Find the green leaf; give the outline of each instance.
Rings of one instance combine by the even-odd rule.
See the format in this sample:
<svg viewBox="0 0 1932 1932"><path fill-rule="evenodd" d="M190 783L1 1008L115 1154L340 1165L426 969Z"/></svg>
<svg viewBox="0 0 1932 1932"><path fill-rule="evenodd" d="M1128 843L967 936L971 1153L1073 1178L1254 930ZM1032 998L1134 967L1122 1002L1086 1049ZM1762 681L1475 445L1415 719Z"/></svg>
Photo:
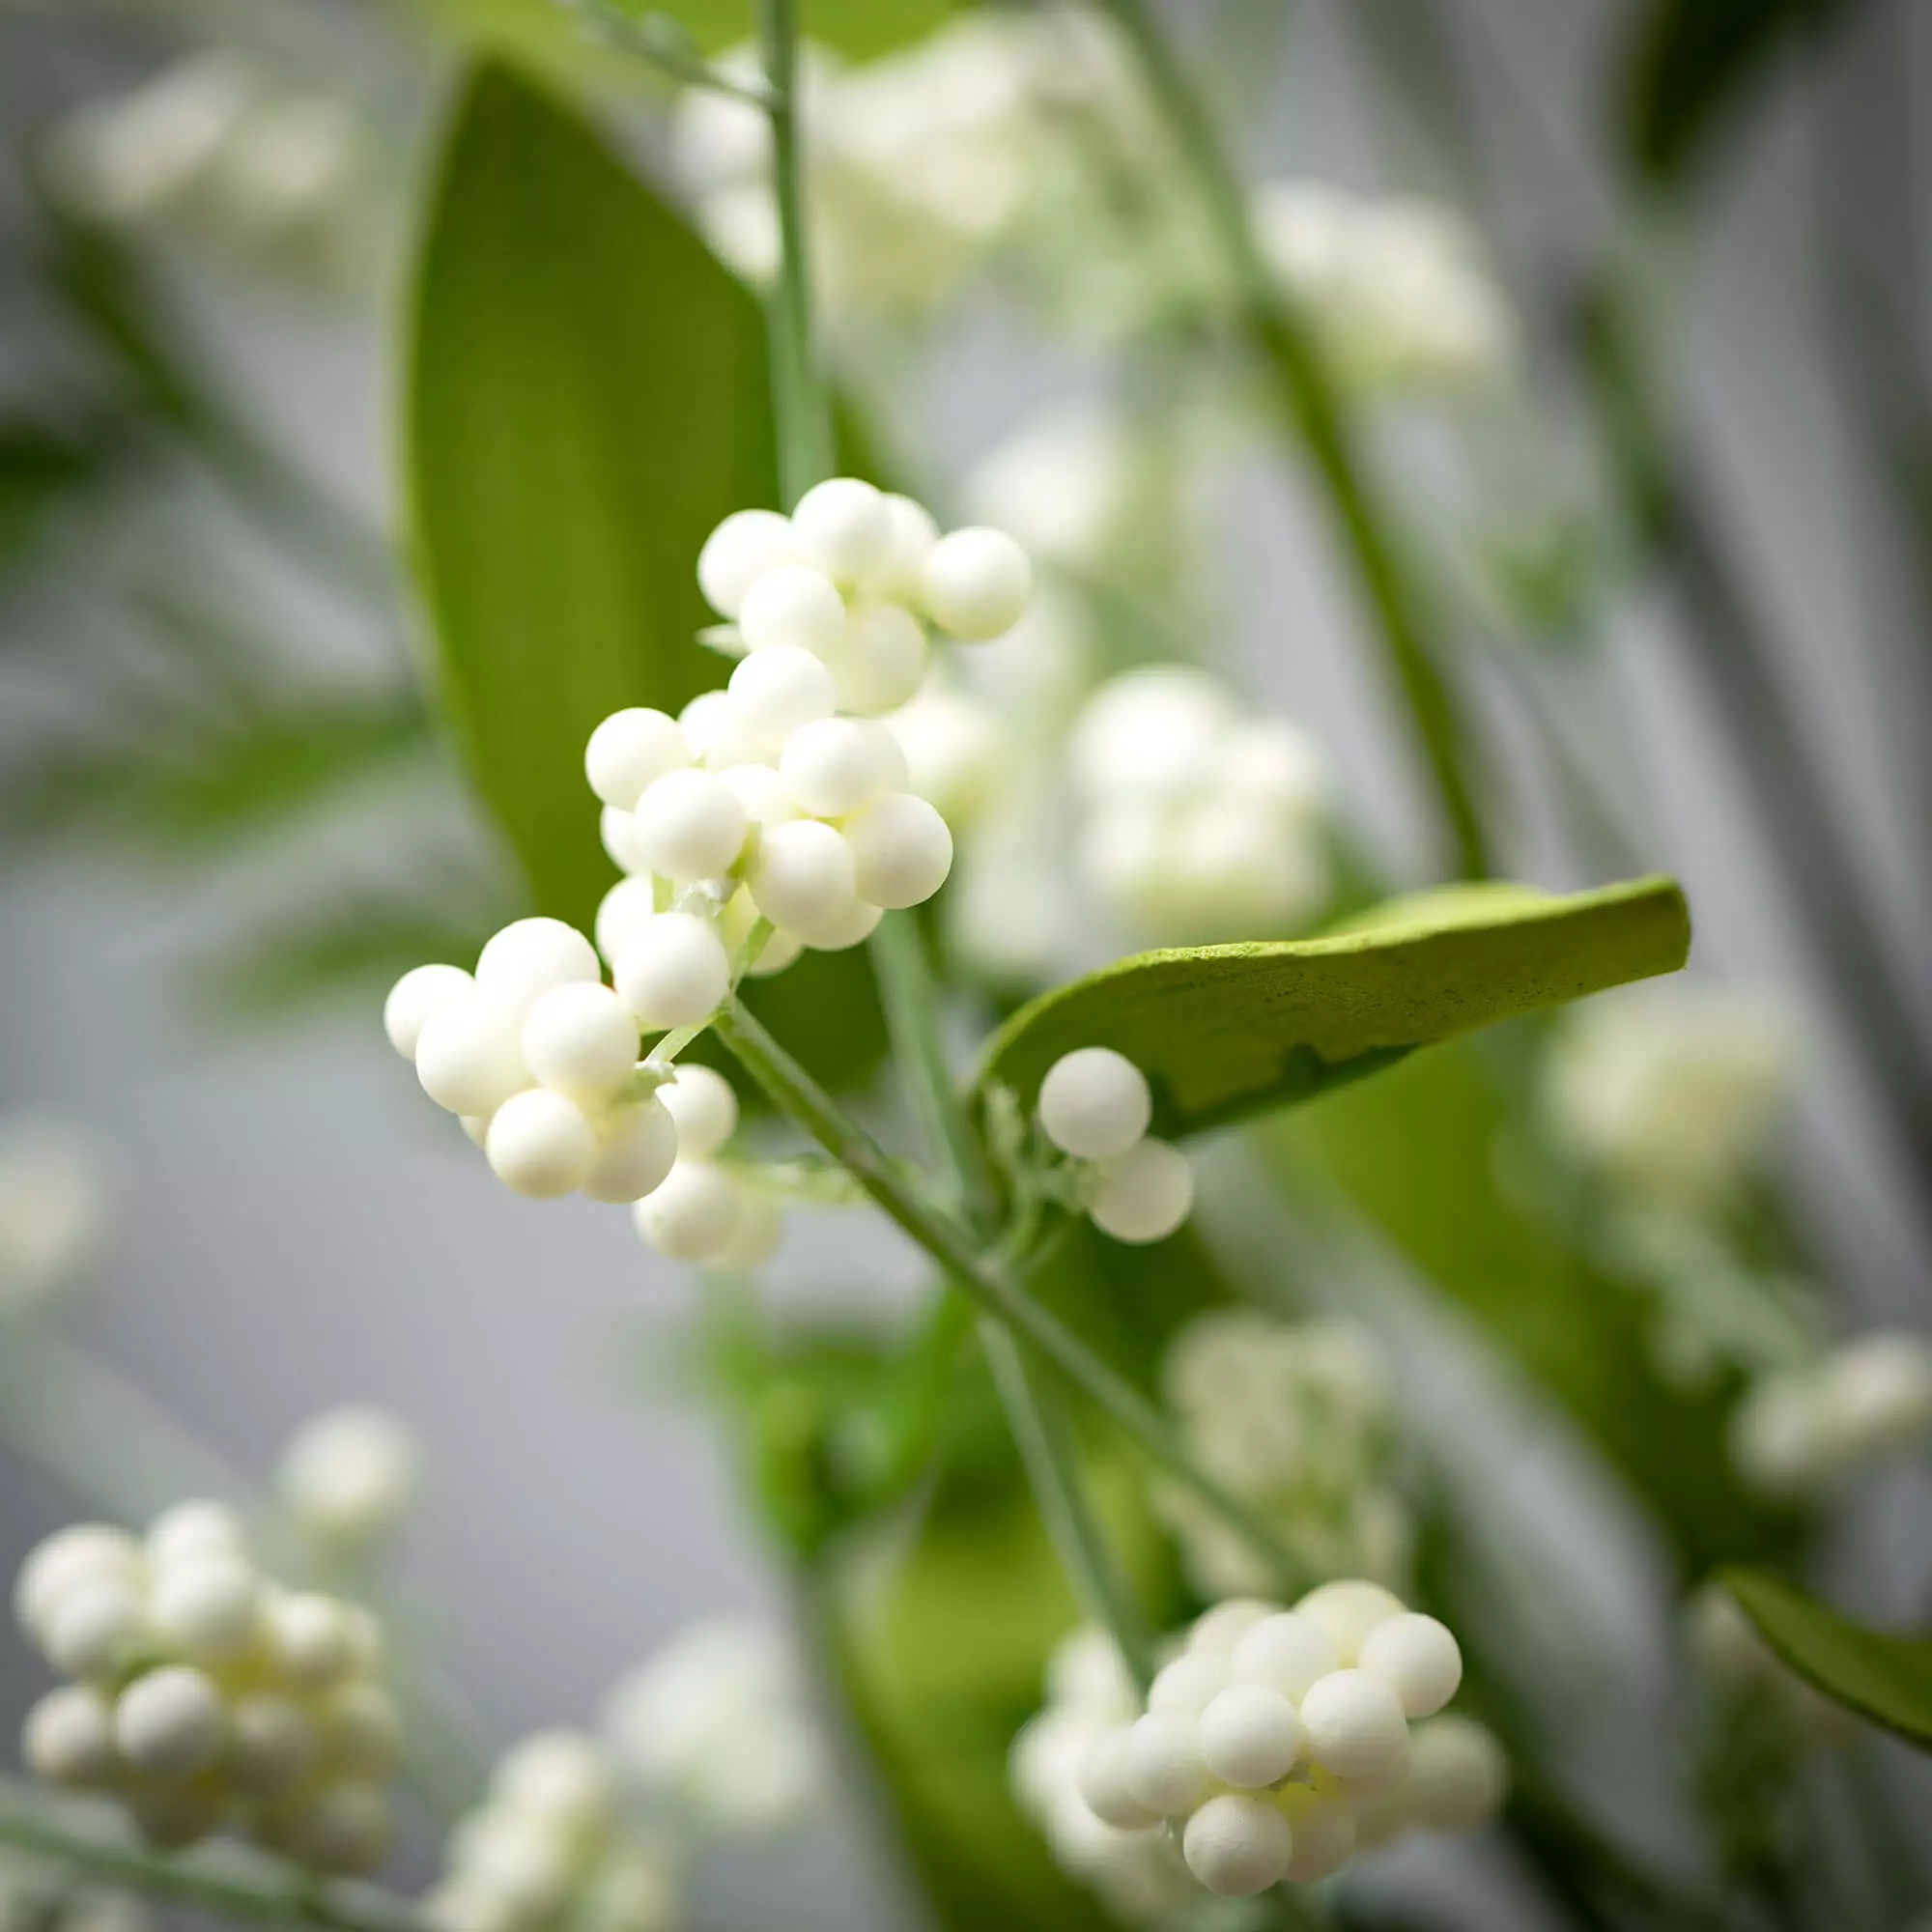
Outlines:
<svg viewBox="0 0 1932 1932"><path fill-rule="evenodd" d="M762 326L755 302L582 119L505 67L486 64L465 85L444 145L416 268L410 314L404 433L405 488L414 557L432 622L443 702L467 764L521 862L540 909L585 927L614 873L598 841L598 807L582 777L583 745L605 715L637 702L675 709L716 679L716 661L695 641L709 617L696 584L695 560L707 533L732 509L774 500L775 481Z"/></svg>
<svg viewBox="0 0 1932 1932"><path fill-rule="evenodd" d="M1050 992L1016 1012L993 1039L982 1062L979 1084L1005 1083L1029 1110L1047 1068L1073 1047L1099 1044L1119 1049L1144 1070L1154 1092L1154 1129L1168 1137L1197 1131L1264 1109L1299 1101L1382 1067L1419 1047L1521 1013L1683 966L1690 940L1689 913L1674 882L1650 878L1561 898L1497 883L1444 891L1383 906L1350 932L1318 939L1163 951L1137 955Z"/></svg>
<svg viewBox="0 0 1932 1932"><path fill-rule="evenodd" d="M1827 1697L1925 1749L1932 1749L1932 1640L1895 1637L1856 1625L1809 1597L1761 1572L1731 1568L1720 1576L1766 1641L1784 1662Z"/></svg>

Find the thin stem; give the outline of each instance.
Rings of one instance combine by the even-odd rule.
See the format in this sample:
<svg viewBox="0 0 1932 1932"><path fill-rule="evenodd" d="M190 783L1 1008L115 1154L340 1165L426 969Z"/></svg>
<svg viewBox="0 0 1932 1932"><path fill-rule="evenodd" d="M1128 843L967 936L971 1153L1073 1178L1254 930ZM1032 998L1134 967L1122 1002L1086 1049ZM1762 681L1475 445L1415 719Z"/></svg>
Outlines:
<svg viewBox="0 0 1932 1932"><path fill-rule="evenodd" d="M1139 1688L1145 1692L1153 1676L1151 1635L1121 1576L1091 1507L1077 1463L1077 1454L1052 1391L1033 1387L1020 1347L1006 1324L983 1314L979 1322L981 1344L1050 1541L1086 1614L1107 1629Z"/></svg>
<svg viewBox="0 0 1932 1932"><path fill-rule="evenodd" d="M871 1199L984 1309L1011 1327L1115 1421L1163 1470L1212 1508L1279 1572L1284 1589L1299 1587L1299 1566L1264 1517L1195 1463L1176 1440L1162 1413L1060 1322L1020 1291L1001 1264L980 1251L972 1234L911 1183L876 1144L734 998L718 1013L713 1026L719 1038L775 1103L847 1169Z"/></svg>
<svg viewBox="0 0 1932 1932"><path fill-rule="evenodd" d="M716 92L762 109L770 109L772 94L762 82L733 77L704 59L684 25L665 14L635 15L607 0L556 0L556 4L578 16L589 34L606 44L647 63L680 83Z"/></svg>
<svg viewBox="0 0 1932 1932"><path fill-rule="evenodd" d="M1240 298L1243 326L1262 356L1322 485L1378 637L1389 676L1403 699L1433 782L1446 838L1461 875L1480 878L1491 870L1490 850L1469 768L1468 728L1427 637L1411 574L1394 521L1355 445L1342 402L1314 344L1282 298L1256 242L1243 192L1208 109L1184 73L1146 0L1096 0L1122 30L1167 122Z"/></svg>
<svg viewBox="0 0 1932 1932"><path fill-rule="evenodd" d="M803 139L797 83L797 0L758 0L758 31L768 97L765 102L773 137L774 182L781 239L780 270L769 302L770 351L781 490L786 507L832 471L834 445L830 408L815 361L811 315L810 268L803 208Z"/></svg>
<svg viewBox="0 0 1932 1932"><path fill-rule="evenodd" d="M54 1806L12 1783L0 1787L0 1844L44 1857L111 1886L247 1921L309 1924L336 1932L416 1932L422 1922L410 1901L369 1886L325 1885L289 1866L234 1846L210 1847L185 1853L156 1854L91 1826L66 1822Z"/></svg>

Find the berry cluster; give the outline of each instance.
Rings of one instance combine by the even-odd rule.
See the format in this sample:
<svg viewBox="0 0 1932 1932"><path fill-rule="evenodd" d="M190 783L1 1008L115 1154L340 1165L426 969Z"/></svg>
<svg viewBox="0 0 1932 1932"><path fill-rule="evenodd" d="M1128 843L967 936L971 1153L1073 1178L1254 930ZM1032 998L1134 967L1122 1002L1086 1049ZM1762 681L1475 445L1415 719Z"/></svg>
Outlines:
<svg viewBox="0 0 1932 1932"><path fill-rule="evenodd" d="M1275 934L1303 921L1328 896L1331 871L1321 827L1328 781L1319 746L1286 718L1255 717L1221 681L1193 667L1168 665L1131 670L1101 685L1084 705L1068 741L1072 777L1084 809L1075 864L1087 888L1138 930L1179 942Z"/></svg>
<svg viewBox="0 0 1932 1932"><path fill-rule="evenodd" d="M1082 1205L1096 1227L1117 1240L1137 1244L1161 1240L1176 1231L1186 1218L1193 1202L1193 1176L1185 1157L1175 1147L1147 1135L1153 1106L1146 1075L1122 1054L1105 1047L1086 1047L1062 1056L1047 1072L1039 1090L1037 1111L1040 1128L1055 1147L1089 1166L1081 1187Z"/></svg>
<svg viewBox="0 0 1932 1932"><path fill-rule="evenodd" d="M1874 1331L1841 1346L1811 1366L1766 1377L1754 1385L1734 1413L1731 1435L1732 1458L1748 1480L1770 1494L1791 1495L1813 1492L1891 1458L1920 1449L1932 1435L1932 1341L1909 1331Z"/></svg>
<svg viewBox="0 0 1932 1932"><path fill-rule="evenodd" d="M148 1840L169 1848L194 1842L226 1824L317 1873L350 1875L371 1871L387 1854L391 1826L385 1785L398 1758L401 1726L393 1701L379 1682L381 1633L366 1609L327 1596L280 1590L254 1569L238 1520L220 1505L196 1501L166 1511L140 1541L109 1525L78 1524L56 1533L28 1555L15 1589L20 1626L56 1669L76 1681L45 1694L26 1718L22 1748L31 1771L52 1784L119 1797Z"/></svg>
<svg viewBox="0 0 1932 1932"><path fill-rule="evenodd" d="M682 1020L642 1019L634 1001L604 985L597 951L577 929L552 918L530 918L507 925L484 946L472 976L452 965L424 965L403 976L387 998L384 1021L393 1046L413 1064L426 1094L461 1119L499 1178L516 1192L553 1199L576 1191L604 1202L634 1203L663 1182L677 1154L676 1129L639 1065L640 1024L682 1024ZM727 978L721 955L715 979L707 957L685 965L686 1010L702 1020L725 994ZM688 923L702 949L718 945L708 926ZM658 948L662 965L675 946Z"/></svg>
<svg viewBox="0 0 1932 1932"><path fill-rule="evenodd" d="M719 1158L737 1126L738 1103L729 1083L710 1068L682 1065L658 1095L676 1126L677 1157L662 1183L633 1208L633 1219L640 1238L652 1248L675 1260L737 1271L756 1269L770 1258L782 1233L782 1212L775 1200L758 1189L746 1170L727 1167Z"/></svg>
<svg viewBox="0 0 1932 1932"><path fill-rule="evenodd" d="M405 1424L386 1411L354 1406L326 1411L302 1426L285 1448L276 1472L276 1496L293 1523L309 1542L335 1558L355 1558L380 1544L399 1526L416 1497L420 1459L416 1439Z"/></svg>
<svg viewBox="0 0 1932 1932"><path fill-rule="evenodd" d="M623 987L649 1017L664 919L714 923L724 935L708 954L714 980L724 979L725 943L741 944L762 920L777 930L759 949L756 971L777 971L807 947L837 951L863 941L884 911L920 904L943 885L952 863L952 838L942 813L914 790L900 741L879 719L913 698L927 672L927 621L961 641L998 638L1022 616L1032 593L1032 570L1021 548L999 530L966 527L943 537L919 504L844 477L809 490L790 517L760 510L735 512L711 534L698 559L699 587L726 622L711 637L741 655L724 689L701 694L676 718L639 707L613 714L593 734L585 756L588 780L604 805L604 843L631 879L614 890L598 923ZM697 945L685 931L675 946L680 961Z"/></svg>
<svg viewBox="0 0 1932 1932"><path fill-rule="evenodd" d="M438 1932L547 1932L569 1924L592 1932L663 1932L676 1921L675 1871L664 1846L628 1832L619 1803L615 1769L604 1747L591 1736L558 1729L527 1737L498 1761L484 1804L461 1820L450 1837L446 1873L423 1900L424 1918Z"/></svg>
<svg viewBox="0 0 1932 1932"><path fill-rule="evenodd" d="M1230 1600L1206 1614L1152 1683L1144 1714L1094 1738L1079 1766L1079 1789L1096 1818L1122 1832L1151 1832L1174 1820L1187 1867L1207 1889L1227 1896L1250 1896L1282 1880L1319 1880L1341 1868L1360 1845L1381 1842L1406 1829L1463 1832L1485 1822L1501 1800L1504 1776L1500 1752L1487 1731L1461 1719L1437 1719L1461 1682L1462 1659L1451 1632L1371 1581L1350 1580L1321 1585L1290 1611L1258 1600Z"/></svg>

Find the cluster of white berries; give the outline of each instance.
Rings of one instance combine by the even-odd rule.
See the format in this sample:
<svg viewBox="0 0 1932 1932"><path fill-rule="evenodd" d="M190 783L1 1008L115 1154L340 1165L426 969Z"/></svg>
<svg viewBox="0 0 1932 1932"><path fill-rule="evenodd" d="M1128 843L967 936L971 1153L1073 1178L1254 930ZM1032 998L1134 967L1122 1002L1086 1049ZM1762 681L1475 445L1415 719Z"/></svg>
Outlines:
<svg viewBox="0 0 1932 1932"><path fill-rule="evenodd" d="M1406 1570L1412 1529L1411 1515L1395 1482L1395 1395L1387 1365L1372 1335L1356 1323L1335 1319L1292 1325L1254 1309L1225 1309L1200 1316L1177 1333L1162 1363L1162 1386L1188 1455L1270 1519L1283 1542L1313 1574L1354 1574L1392 1582ZM1157 1492L1158 1506L1179 1541L1190 1580L1208 1598L1255 1593L1268 1588L1268 1574L1249 1543L1189 1492L1169 1484Z"/></svg>
<svg viewBox="0 0 1932 1932"><path fill-rule="evenodd" d="M285 1447L276 1471L276 1496L291 1521L311 1545L332 1556L355 1557L378 1546L397 1529L416 1499L421 1457L412 1432L395 1415L369 1406L346 1406L318 1414L300 1428Z"/></svg>
<svg viewBox="0 0 1932 1932"><path fill-rule="evenodd" d="M1494 380L1508 369L1516 337L1509 310L1469 226L1446 207L1417 200L1364 200L1328 184L1294 180L1267 185L1255 197L1252 215L1257 241L1288 296L1307 319L1330 363L1348 380L1364 387L1391 390L1443 388Z"/></svg>
<svg viewBox="0 0 1932 1932"><path fill-rule="evenodd" d="M41 1543L22 1565L14 1598L19 1625L55 1669L75 1681L44 1695L26 1718L22 1751L32 1772L54 1785L118 1797L147 1838L159 1846L185 1846L227 1824L319 1874L365 1874L384 1861L392 1830L385 1787L397 1761L402 1732L395 1704L379 1680L383 1645L376 1622L363 1607L320 1594L283 1591L255 1570L238 1520L221 1505L196 1501L168 1510L141 1541L110 1525L75 1524Z"/></svg>
<svg viewBox="0 0 1932 1932"><path fill-rule="evenodd" d="M1194 1190L1192 1169L1178 1149L1148 1134L1153 1101L1147 1078L1133 1063L1109 1047L1079 1048L1059 1058L1046 1073L1037 1095L1037 1118L1041 1129L1053 1145L1086 1166L1080 1190L1080 1202L1096 1228L1119 1241L1140 1244L1161 1240L1179 1228L1191 1209Z"/></svg>
<svg viewBox="0 0 1932 1932"><path fill-rule="evenodd" d="M961 528L942 537L923 507L856 479L835 478L808 492L789 518L761 510L735 512L708 538L697 564L701 590L727 623L713 637L743 653L724 689L701 694L676 718L642 707L617 713L597 727L585 754L588 780L604 806L604 844L628 876L604 900L597 930L620 988L649 1024L698 1024L724 995L732 952L764 921L775 928L750 966L760 975L782 969L806 948L838 951L864 941L886 910L915 906L938 892L952 865L952 839L942 812L913 789L906 751L881 716L907 703L925 680L928 622L962 641L996 638L1020 618L1032 594L1032 568L1017 543L989 527Z"/></svg>
<svg viewBox="0 0 1932 1932"><path fill-rule="evenodd" d="M155 1921L141 1904L128 1894L75 1882L71 1869L60 1863L10 1850L0 1856L0 1932L154 1932Z"/></svg>
<svg viewBox="0 0 1932 1932"><path fill-rule="evenodd" d="M645 1244L673 1259L732 1271L752 1271L770 1260L782 1233L782 1211L777 1201L756 1186L754 1171L724 1166L718 1158L737 1128L737 1098L724 1077L700 1065L680 1065L658 1096L675 1123L678 1155L662 1183L632 1209L635 1226Z"/></svg>
<svg viewBox="0 0 1932 1932"><path fill-rule="evenodd" d="M17 1114L0 1121L0 1317L44 1307L74 1285L101 1248L109 1208L108 1164L102 1150L76 1124L61 1120Z"/></svg>
<svg viewBox="0 0 1932 1932"><path fill-rule="evenodd" d="M1328 781L1322 753L1313 739L1285 718L1256 717L1219 679L1192 667L1170 665L1131 670L1099 686L1079 714L1068 744L1072 778L1083 810L1075 862L1084 885L1140 933L1176 942L1272 936L1304 922L1328 895L1330 868L1322 827Z"/></svg>
<svg viewBox="0 0 1932 1932"><path fill-rule="evenodd" d="M677 1918L678 1878L667 1844L631 1829L621 1806L616 1769L604 1746L587 1734L558 1729L531 1735L511 1749L497 1765L485 1803L459 1822L449 1840L446 1873L423 1899L423 1917L439 1932L545 1932L567 1925L592 1932L667 1932Z"/></svg>
<svg viewBox="0 0 1932 1932"><path fill-rule="evenodd" d="M1075 1773L1080 1798L1097 1820L1119 1833L1154 1835L1176 1823L1186 1867L1210 1892L1250 1896L1284 1879L1308 1882L1332 1875L1357 1851L1409 1831L1466 1832L1486 1824L1501 1804L1507 1776L1500 1749L1484 1727L1458 1717L1438 1717L1462 1682L1462 1657L1451 1632L1369 1580L1322 1584L1290 1610L1262 1600L1229 1600L1204 1615L1154 1679L1143 1713L1089 1732Z"/></svg>
<svg viewBox="0 0 1932 1932"><path fill-rule="evenodd" d="M1748 1481L1769 1493L1790 1495L1813 1492L1893 1458L1921 1450L1932 1437L1932 1341L1917 1333L1876 1330L1841 1346L1811 1366L1762 1378L1741 1401L1732 1418L1731 1445L1734 1462Z"/></svg>
<svg viewBox="0 0 1932 1932"><path fill-rule="evenodd" d="M1593 1000L1567 1015L1545 1069L1546 1104L1556 1131L1634 1197L1660 1209L1698 1216L1722 1208L1748 1175L1784 1115L1795 1061L1792 1017L1769 996L1734 986L1675 980Z"/></svg>
<svg viewBox="0 0 1932 1932"><path fill-rule="evenodd" d="M1692 1662L1718 1692L1757 1705L1767 1703L1781 1715L1788 1732L1798 1741L1824 1747L1842 1746L1857 1734L1858 1720L1849 1710L1828 1698L1792 1671L1765 1641L1732 1594L1720 1581L1703 1583L1685 1605L1682 1629Z"/></svg>

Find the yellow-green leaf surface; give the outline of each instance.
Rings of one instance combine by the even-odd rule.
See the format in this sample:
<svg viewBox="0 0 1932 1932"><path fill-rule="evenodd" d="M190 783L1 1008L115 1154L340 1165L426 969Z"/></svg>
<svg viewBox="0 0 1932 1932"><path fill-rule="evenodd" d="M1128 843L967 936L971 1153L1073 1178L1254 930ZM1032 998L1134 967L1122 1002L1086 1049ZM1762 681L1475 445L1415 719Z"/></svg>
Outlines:
<svg viewBox="0 0 1932 1932"><path fill-rule="evenodd" d="M992 1041L982 1064L980 1087L1003 1082L1029 1107L1047 1069L1065 1053L1087 1044L1112 1046L1144 1069L1154 1092L1154 1131L1174 1137L1310 1096L1383 1066L1420 1046L1628 981L1677 970L1688 956L1690 925L1682 894L1673 882L1658 877L1557 898L1518 887L1486 885L1397 902L1353 931L1317 939L1162 951L1136 955L1048 993L1016 1012Z"/></svg>
<svg viewBox="0 0 1932 1932"><path fill-rule="evenodd" d="M1758 1571L1729 1570L1722 1577L1767 1642L1789 1666L1828 1697L1924 1748L1932 1749L1932 1640L1897 1637L1860 1627L1804 1594Z"/></svg>

